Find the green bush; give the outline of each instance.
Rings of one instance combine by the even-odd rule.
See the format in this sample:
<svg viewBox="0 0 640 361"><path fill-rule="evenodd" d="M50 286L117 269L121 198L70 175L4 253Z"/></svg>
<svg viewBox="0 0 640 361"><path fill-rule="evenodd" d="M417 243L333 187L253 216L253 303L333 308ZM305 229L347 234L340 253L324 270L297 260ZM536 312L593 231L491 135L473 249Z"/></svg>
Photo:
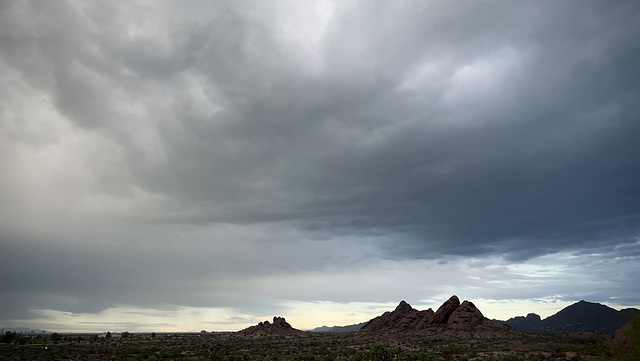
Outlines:
<svg viewBox="0 0 640 361"><path fill-rule="evenodd" d="M630 328L622 330L623 335L627 338L627 342L624 344L616 343L611 341L609 345L612 350L613 357L617 360L622 361L635 361L640 360L640 316L635 316L630 322Z"/></svg>

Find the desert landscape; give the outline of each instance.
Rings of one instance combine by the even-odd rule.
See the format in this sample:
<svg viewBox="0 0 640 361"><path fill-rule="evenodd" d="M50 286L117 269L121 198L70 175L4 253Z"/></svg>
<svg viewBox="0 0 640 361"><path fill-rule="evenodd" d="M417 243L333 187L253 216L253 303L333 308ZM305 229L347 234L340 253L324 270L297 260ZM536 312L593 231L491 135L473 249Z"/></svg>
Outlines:
<svg viewBox="0 0 640 361"><path fill-rule="evenodd" d="M640 0L121 0L0 0L0 360L292 360L640 361L640 139Z"/></svg>
<svg viewBox="0 0 640 361"><path fill-rule="evenodd" d="M277 316L237 332L217 333L133 334L126 332L117 335L63 335L55 334L31 337L17 334L10 340L11 333L5 334L0 347L0 359L5 360L226 360L478 360L505 361L528 360L637 360L640 329L640 310L628 308L624 314L631 314L632 320L611 334L597 332L534 333L515 329L506 322L487 319L471 301L461 301L454 295L434 311L430 309L418 311L402 300L396 308L366 322L358 330L349 332L323 332L298 330L288 323L284 317ZM595 312L570 321L578 326L601 317ZM571 311L571 307L584 307L587 302L582 301L559 312L555 316ZM609 307L591 303L591 309L610 311Z"/></svg>

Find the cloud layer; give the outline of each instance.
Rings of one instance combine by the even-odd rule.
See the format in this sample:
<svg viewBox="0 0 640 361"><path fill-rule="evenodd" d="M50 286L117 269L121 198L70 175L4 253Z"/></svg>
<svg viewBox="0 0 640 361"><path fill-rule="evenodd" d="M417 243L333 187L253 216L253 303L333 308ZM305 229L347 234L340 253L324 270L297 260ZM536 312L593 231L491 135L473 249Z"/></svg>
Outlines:
<svg viewBox="0 0 640 361"><path fill-rule="evenodd" d="M25 2L2 1L0 7L0 216L0 295L9 304L0 311L0 320L27 320L38 310L93 314L119 306L164 310L177 307L224 308L241 320L286 310L291 302L388 302L409 296L421 301L464 290L472 297L490 300L550 298L640 304L635 278L640 247L640 141L640 67L640 6L634 2L416 2L388 3L315 1L311 3L242 1L139 2L134 4L65 1ZM389 287L375 288L384 279Z"/></svg>

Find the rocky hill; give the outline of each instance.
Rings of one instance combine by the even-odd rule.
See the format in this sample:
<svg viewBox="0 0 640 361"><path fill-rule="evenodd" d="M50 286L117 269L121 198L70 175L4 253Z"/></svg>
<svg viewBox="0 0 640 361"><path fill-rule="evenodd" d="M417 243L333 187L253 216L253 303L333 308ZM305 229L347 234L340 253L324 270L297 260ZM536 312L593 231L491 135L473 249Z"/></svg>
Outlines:
<svg viewBox="0 0 640 361"><path fill-rule="evenodd" d="M620 309L619 314L627 321L629 321L640 315L640 310L635 308L628 308L624 309Z"/></svg>
<svg viewBox="0 0 640 361"><path fill-rule="evenodd" d="M583 300L561 310L557 313L542 320L537 314L530 313L526 317L520 316L509 319L505 323L516 329L529 332L542 333L598 332L606 334L611 334L627 322L629 318L634 315L640 314L640 310L634 309L626 309L618 311L603 304L587 302Z"/></svg>
<svg viewBox="0 0 640 361"><path fill-rule="evenodd" d="M254 326L251 326L236 333L242 336L258 337L269 336L299 336L308 335L308 332L295 329L282 317L274 317L272 324L268 321L261 322Z"/></svg>
<svg viewBox="0 0 640 361"><path fill-rule="evenodd" d="M362 326L361 330L373 331L383 329L416 329L425 325L431 320L434 314L433 310L429 309L424 311L419 311L413 308L403 300L399 304L394 311L388 311L383 314L372 319Z"/></svg>
<svg viewBox="0 0 640 361"><path fill-rule="evenodd" d="M529 332L544 333L542 329L541 318L540 316L534 313L530 313L526 316L518 316L505 321L505 323L516 329Z"/></svg>
<svg viewBox="0 0 640 361"><path fill-rule="evenodd" d="M436 332L441 334L450 333L476 333L490 336L497 333L508 332L511 328L494 321L485 318L479 309L470 301L459 302L458 297L454 295L440 306L435 312L431 309L420 311L413 308L403 300L394 311L388 311L381 315L372 319L360 329L364 332L370 331L413 330L428 332Z"/></svg>

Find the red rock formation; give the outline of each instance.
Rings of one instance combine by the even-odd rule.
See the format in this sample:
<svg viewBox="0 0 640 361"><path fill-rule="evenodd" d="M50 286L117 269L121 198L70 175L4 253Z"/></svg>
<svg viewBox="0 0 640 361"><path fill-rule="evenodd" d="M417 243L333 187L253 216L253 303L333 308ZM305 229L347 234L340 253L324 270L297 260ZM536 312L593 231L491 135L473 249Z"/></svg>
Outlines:
<svg viewBox="0 0 640 361"><path fill-rule="evenodd" d="M441 306L435 312L431 309L420 311L413 308L403 300L394 311L388 311L381 315L371 320L360 329L366 331L389 330L423 330L426 332L442 332L448 330L452 332L465 331L473 331L473 333L477 333L483 330L489 332L498 331L502 332L502 329L509 329L509 327L493 321L486 319L477 307L471 302L465 300L461 305L457 296L454 295Z"/></svg>
<svg viewBox="0 0 640 361"><path fill-rule="evenodd" d="M279 335L283 336L300 335L307 334L307 332L298 330L293 328L283 317L273 317L273 324L268 321L261 322L254 326L249 327L238 332L238 333L242 335L255 336L264 336Z"/></svg>
<svg viewBox="0 0 640 361"><path fill-rule="evenodd" d="M418 329L424 328L428 326L434 315L434 311L430 308L429 309L421 311L419 311L421 315L421 319L420 320L417 324L415 328Z"/></svg>
<svg viewBox="0 0 640 361"><path fill-rule="evenodd" d="M444 303L440 306L431 319L430 324L446 324L451 314L460 306L460 302L457 296L453 295Z"/></svg>
<svg viewBox="0 0 640 361"><path fill-rule="evenodd" d="M388 311L379 316L374 318L365 324L361 329L362 330L396 329L406 327L414 321L415 315L418 311L414 309L407 303L403 299L399 304L394 311Z"/></svg>
<svg viewBox="0 0 640 361"><path fill-rule="evenodd" d="M371 320L364 325L360 330L373 331L377 330L400 329L414 329L429 322L433 314L433 310L429 309L423 311L419 311L413 308L407 303L405 301L401 301L394 311L388 311L381 315Z"/></svg>
<svg viewBox="0 0 640 361"><path fill-rule="evenodd" d="M484 317L480 310L476 308L473 303L466 300L452 312L449 317L447 323L448 326L456 329L471 330L484 321Z"/></svg>

